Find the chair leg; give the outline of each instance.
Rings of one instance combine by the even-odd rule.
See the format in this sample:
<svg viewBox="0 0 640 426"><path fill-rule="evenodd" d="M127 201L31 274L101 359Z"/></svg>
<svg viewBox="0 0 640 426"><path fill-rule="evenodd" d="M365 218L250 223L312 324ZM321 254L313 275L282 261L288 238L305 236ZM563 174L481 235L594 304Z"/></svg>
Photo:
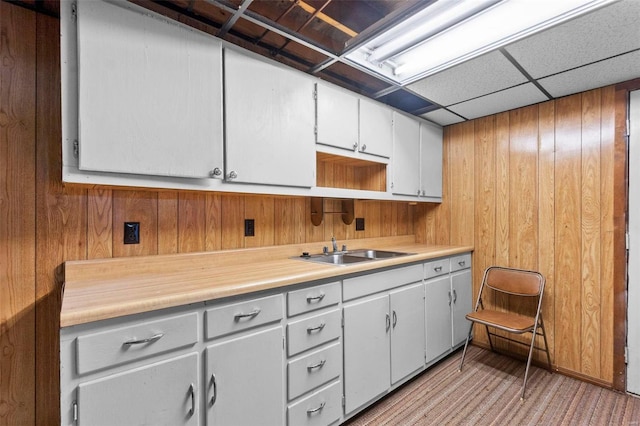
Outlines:
<svg viewBox="0 0 640 426"><path fill-rule="evenodd" d="M465 344L461 360L459 367L459 372L461 372L466 354L467 348L472 334L473 324L472 322L470 325L469 331Z"/></svg>
<svg viewBox="0 0 640 426"><path fill-rule="evenodd" d="M547 355L548 367L550 373L553 373L550 357L549 349L546 337L546 331L544 327L543 318L542 320L542 315L540 315L540 329L541 327L544 342L546 355Z"/></svg>
<svg viewBox="0 0 640 426"><path fill-rule="evenodd" d="M495 352L495 349L492 342L491 335L490 331L488 326L485 325L486 330L487 334L487 337L489 342L490 348L492 352Z"/></svg>
<svg viewBox="0 0 640 426"><path fill-rule="evenodd" d="M534 326L529 352L525 372L522 390L521 397L521 401L524 400L527 380L533 352L534 347L535 343L536 331L536 327Z"/></svg>

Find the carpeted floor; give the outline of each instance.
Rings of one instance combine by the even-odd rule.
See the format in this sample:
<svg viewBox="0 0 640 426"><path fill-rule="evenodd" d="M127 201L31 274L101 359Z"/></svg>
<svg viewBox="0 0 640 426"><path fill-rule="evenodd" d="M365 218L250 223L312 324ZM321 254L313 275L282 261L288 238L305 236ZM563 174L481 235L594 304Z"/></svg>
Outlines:
<svg viewBox="0 0 640 426"><path fill-rule="evenodd" d="M521 402L520 393L525 366L524 362L476 347L470 346L463 371L458 372L461 351L457 352L346 423L350 426L373 425L574 425L640 425L640 399L606 389L555 373L551 374L546 370L532 366L529 375L525 402Z"/></svg>

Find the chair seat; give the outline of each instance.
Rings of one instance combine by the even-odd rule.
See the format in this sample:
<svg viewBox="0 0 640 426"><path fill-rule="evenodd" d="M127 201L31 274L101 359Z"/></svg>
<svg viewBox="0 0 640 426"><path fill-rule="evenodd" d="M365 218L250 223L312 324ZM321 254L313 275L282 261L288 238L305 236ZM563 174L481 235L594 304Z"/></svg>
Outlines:
<svg viewBox="0 0 640 426"><path fill-rule="evenodd" d="M465 315L468 320L508 331L514 333L519 333L519 334L531 331L535 324L535 318L527 316L500 311L488 310L481 310Z"/></svg>

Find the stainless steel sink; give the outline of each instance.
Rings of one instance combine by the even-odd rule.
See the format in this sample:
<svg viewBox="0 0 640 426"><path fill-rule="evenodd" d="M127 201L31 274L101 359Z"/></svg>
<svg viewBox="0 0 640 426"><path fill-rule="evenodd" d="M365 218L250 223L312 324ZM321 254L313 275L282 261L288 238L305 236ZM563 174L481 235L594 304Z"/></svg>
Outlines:
<svg viewBox="0 0 640 426"><path fill-rule="evenodd" d="M360 249L358 250L349 251L348 254L351 256L368 258L369 259L385 259L403 256L410 255L414 253L397 252L391 251L378 250L370 249Z"/></svg>
<svg viewBox="0 0 640 426"><path fill-rule="evenodd" d="M316 254L310 255L306 253L294 259L298 259L312 262L329 264L341 266L345 266L350 264L385 259L413 254L411 253L397 252L380 250L366 249L361 249L357 250L340 252L332 252L324 254Z"/></svg>

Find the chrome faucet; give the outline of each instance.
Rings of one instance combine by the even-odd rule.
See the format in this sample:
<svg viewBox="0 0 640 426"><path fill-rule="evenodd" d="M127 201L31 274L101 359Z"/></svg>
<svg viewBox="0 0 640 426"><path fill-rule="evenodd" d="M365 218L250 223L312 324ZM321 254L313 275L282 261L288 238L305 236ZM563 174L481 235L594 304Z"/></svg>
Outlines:
<svg viewBox="0 0 640 426"><path fill-rule="evenodd" d="M337 246L337 242L334 236L332 236L331 241L332 242L333 252L337 252L338 250Z"/></svg>

